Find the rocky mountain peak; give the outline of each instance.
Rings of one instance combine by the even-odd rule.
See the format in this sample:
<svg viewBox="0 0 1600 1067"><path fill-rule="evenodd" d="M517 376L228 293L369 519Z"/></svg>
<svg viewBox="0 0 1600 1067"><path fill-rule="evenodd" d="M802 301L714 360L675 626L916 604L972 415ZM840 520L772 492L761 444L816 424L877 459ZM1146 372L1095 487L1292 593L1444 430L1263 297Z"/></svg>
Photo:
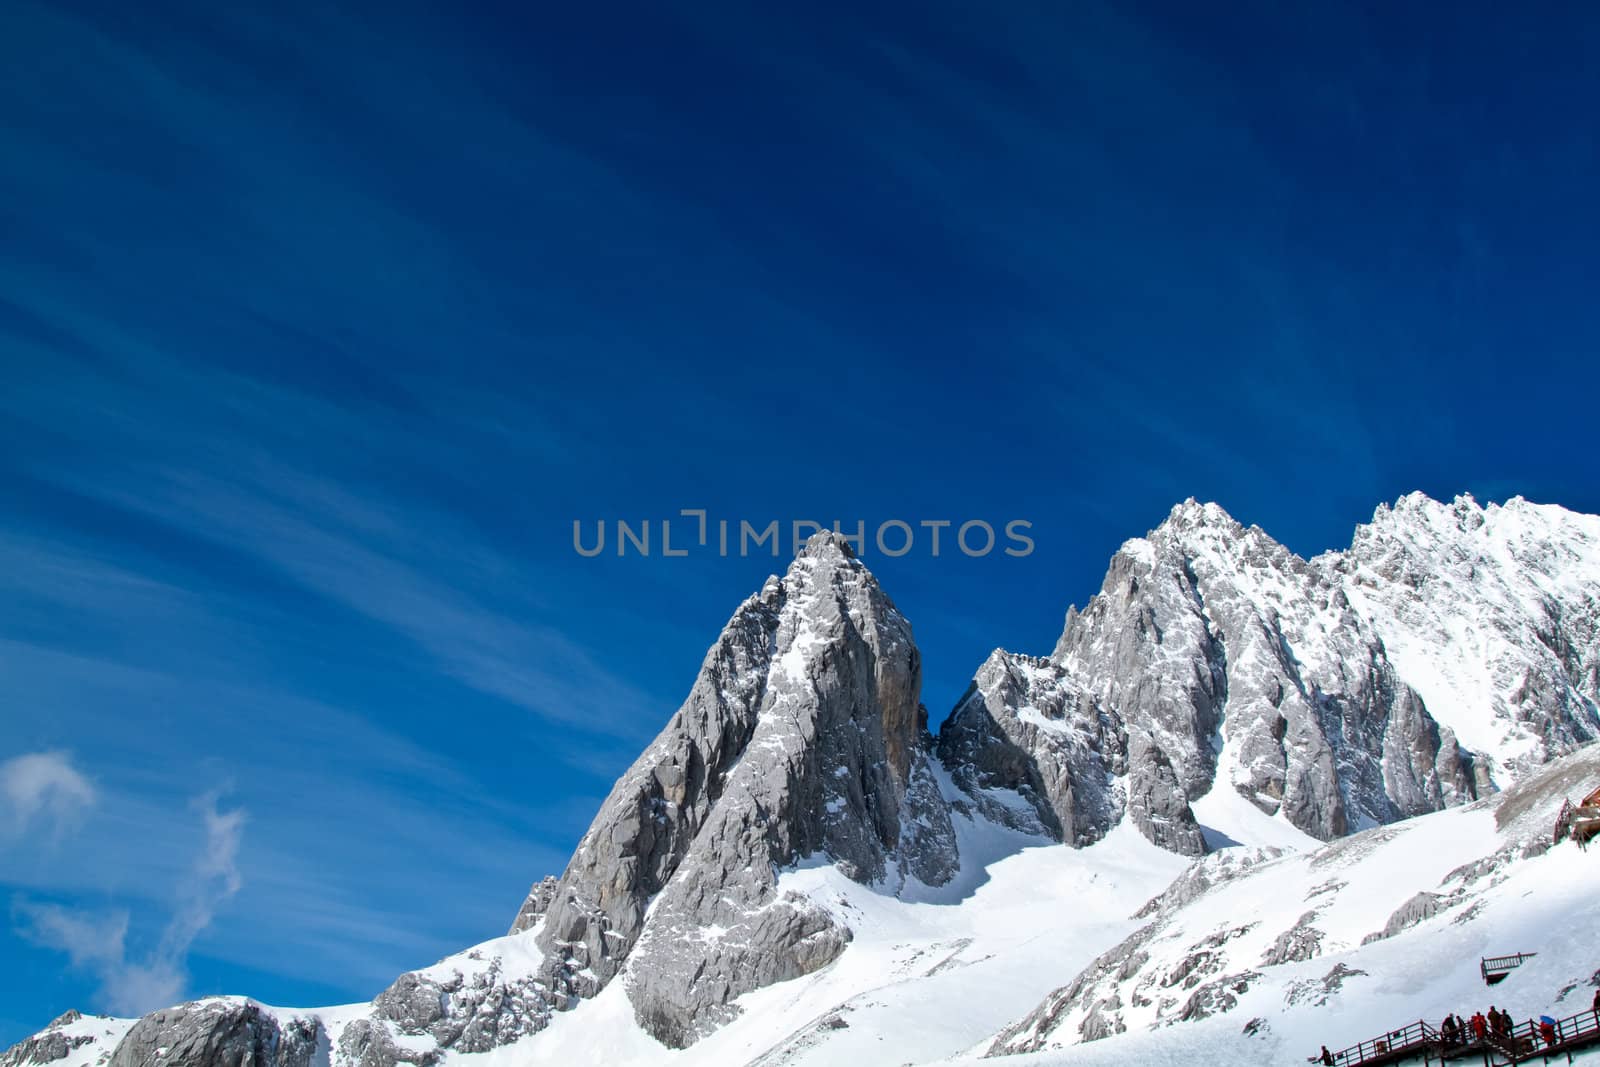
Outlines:
<svg viewBox="0 0 1600 1067"><path fill-rule="evenodd" d="M777 893L777 870L822 855L850 877L894 891L908 879L939 885L956 870L955 836L927 760L926 718L919 702L922 664L909 624L840 535L825 531L811 538L781 578L774 577L740 607L708 653L687 701L614 788L560 880L536 884L512 929L536 930L551 985L569 996L589 996L622 974L641 1024L669 1044L686 1045L732 1010L727 1003L742 992L822 967L849 943L849 928L813 903ZM713 941L696 932L718 930Z"/></svg>
<svg viewBox="0 0 1600 1067"><path fill-rule="evenodd" d="M1245 568L1303 568L1305 562L1257 526L1245 526L1216 503L1199 504L1192 499L1174 508L1161 524L1142 538L1126 542L1122 551L1136 561L1152 562L1149 556L1169 557L1183 565L1200 560L1235 571Z"/></svg>
<svg viewBox="0 0 1600 1067"><path fill-rule="evenodd" d="M824 530L810 536L797 554L797 558L826 558L836 556L842 556L847 559L856 559L856 554L849 540L840 532Z"/></svg>
<svg viewBox="0 0 1600 1067"><path fill-rule="evenodd" d="M1174 506L1156 532L1190 530L1203 527L1209 527L1225 531L1233 531L1243 528L1223 507L1214 502L1201 502L1191 496L1183 502Z"/></svg>
<svg viewBox="0 0 1600 1067"><path fill-rule="evenodd" d="M1205 847L1193 804L1218 789L1234 791L1268 815L1281 815L1299 829L1324 839L1471 798L1486 782L1479 767L1390 661L1383 635L1348 592L1336 565L1308 563L1256 527L1244 527L1219 507L1191 501L1181 504L1149 535L1126 542L1113 559L1100 592L1080 611L1070 611L1045 675L1016 656L1005 671L990 661L941 738L941 752L996 762L996 737L1032 758L997 761L1035 775L977 775L988 783L1010 780L1025 795L1047 798L1068 841L1094 841L1125 815L1162 846L1196 854Z"/></svg>

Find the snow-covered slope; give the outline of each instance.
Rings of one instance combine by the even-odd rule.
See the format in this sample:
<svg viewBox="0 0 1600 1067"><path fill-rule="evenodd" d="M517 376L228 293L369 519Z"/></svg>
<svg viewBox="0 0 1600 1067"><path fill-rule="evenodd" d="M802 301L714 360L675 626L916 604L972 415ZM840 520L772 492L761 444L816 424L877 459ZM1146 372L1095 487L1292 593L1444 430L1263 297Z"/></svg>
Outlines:
<svg viewBox="0 0 1600 1067"><path fill-rule="evenodd" d="M1336 1050L1423 1018L1436 1025L1445 1014L1501 1006L1521 1021L1540 1014L1569 1015L1588 1009L1600 978L1600 853L1582 852L1569 841L1551 849L1551 831L1562 800L1600 784L1600 746L1588 746L1493 799L1364 832L1303 853L1230 848L1203 859L1141 912L1149 922L1000 1034L984 1050L992 1055L1057 1050L1061 1055L1020 1058L1019 1063L1175 1062L1198 1046L1210 1049L1204 1062L1281 1063L1316 1052L1323 1043ZM1538 952L1503 983L1488 990L1478 971L1480 956Z"/></svg>
<svg viewBox="0 0 1600 1067"><path fill-rule="evenodd" d="M1068 619L1051 657L994 652L934 741L919 701L921 661L906 620L839 536L824 533L732 615L683 706L614 788L562 875L537 881L506 935L399 978L370 1004L296 1011L218 997L132 1020L66 1018L4 1055L0 1067L313 1067L630 1063L738 1064L925 1063L1002 1051L1028 1057L1177 1056L1195 1034L1242 1062L1279 1062L1335 1016L1343 1030L1316 1038L1336 1047L1384 1026L1373 1013L1440 1015L1466 992L1457 973L1472 952L1527 949L1540 922L1594 934L1596 911L1578 898L1588 868L1571 847L1542 854L1554 807L1600 770L1593 747L1548 769L1543 764L1600 733L1600 519L1514 500L1502 507L1408 497L1358 530L1352 549L1307 561L1213 506L1189 502L1115 555L1100 593ZM1546 1000L1577 978L1566 947L1543 954L1517 980ZM1428 960L1439 980L1418 978L1412 958Z"/></svg>
<svg viewBox="0 0 1600 1067"><path fill-rule="evenodd" d="M853 944L835 963L813 975L767 987L739 998L739 1017L684 1051L669 1050L649 1038L632 1020L625 998L608 989L592 1004L560 1018L539 1039L492 1054L492 1066L575 1063L792 1065L921 1063L961 1054L1015 1018L1021 1006L1046 994L1064 974L1137 927L1127 905L1166 885L1185 866L1182 858L1156 848L1131 829L1118 831L1088 850L1075 850L957 816L964 854L972 862L953 883L913 900L897 899L845 878L830 865L810 865L783 872L781 889L802 894L852 926ZM603 1056L594 1044L598 1032L604 1032Z"/></svg>
<svg viewBox="0 0 1600 1067"><path fill-rule="evenodd" d="M827 969L742 996L738 1018L686 1050L669 1050L639 1026L620 983L554 1020L544 1031L484 1052L443 1054L463 1067L594 1064L683 1065L1117 1064L1296 1063L1325 1043L1336 1049L1415 1020L1500 1005L1519 1018L1582 1011L1600 983L1600 853L1548 842L1559 803L1600 783L1600 746L1589 746L1491 799L1295 851L1281 844L1233 846L1191 863L1151 844L1128 823L1084 849L1069 849L965 816L956 817L966 863L952 882L913 901L876 892L819 863L783 871L779 883L852 924L852 946ZM487 943L421 972L446 986L458 988L490 970L533 973L539 966L527 933ZM366 1005L312 1012L260 1008L284 1024L312 1019L326 1035L320 1047L335 1051L368 1022ZM66 1028L99 1038L59 1062L70 1067L99 1063L130 1026L127 1020L85 1019ZM1486 990L1477 972L1480 955L1539 952L1501 985ZM1249 805L1218 819L1230 837L1249 839L1252 829L1273 828ZM413 1063L435 1063L432 1041L389 1031Z"/></svg>

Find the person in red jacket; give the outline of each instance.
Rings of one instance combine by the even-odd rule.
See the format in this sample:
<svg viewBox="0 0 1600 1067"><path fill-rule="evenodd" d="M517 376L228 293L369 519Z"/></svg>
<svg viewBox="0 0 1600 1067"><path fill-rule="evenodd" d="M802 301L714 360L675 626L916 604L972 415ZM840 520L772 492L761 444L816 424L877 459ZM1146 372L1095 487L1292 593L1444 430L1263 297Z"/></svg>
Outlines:
<svg viewBox="0 0 1600 1067"><path fill-rule="evenodd" d="M1472 1016L1470 1021L1471 1029L1476 1041L1481 1042L1484 1040L1487 1030L1487 1023L1486 1018L1480 1010Z"/></svg>

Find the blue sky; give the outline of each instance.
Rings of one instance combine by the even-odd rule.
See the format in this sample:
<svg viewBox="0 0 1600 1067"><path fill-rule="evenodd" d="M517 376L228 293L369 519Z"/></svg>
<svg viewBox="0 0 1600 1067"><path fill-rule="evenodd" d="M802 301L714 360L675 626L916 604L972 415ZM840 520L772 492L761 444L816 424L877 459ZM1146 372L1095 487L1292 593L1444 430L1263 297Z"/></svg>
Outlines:
<svg viewBox="0 0 1600 1067"><path fill-rule="evenodd" d="M781 560L575 556L572 520L659 519L696 506L733 521L1029 520L1032 555L867 557L915 626L925 657L925 701L940 718L991 647L1048 651L1067 606L1094 593L1110 552L1189 496L1215 500L1305 555L1344 544L1377 503L1411 491L1526 497L1600 512L1594 437L1600 317L1594 300L1600 23L1590 7L1364 12L1340 5L968 5L525 7L520 13L167 5L23 3L0 9L0 889L0 1045L69 1008L140 1010L180 995L235 991L284 1005L367 999L403 970L505 930L530 880L559 869L613 779L675 708L726 616Z"/></svg>

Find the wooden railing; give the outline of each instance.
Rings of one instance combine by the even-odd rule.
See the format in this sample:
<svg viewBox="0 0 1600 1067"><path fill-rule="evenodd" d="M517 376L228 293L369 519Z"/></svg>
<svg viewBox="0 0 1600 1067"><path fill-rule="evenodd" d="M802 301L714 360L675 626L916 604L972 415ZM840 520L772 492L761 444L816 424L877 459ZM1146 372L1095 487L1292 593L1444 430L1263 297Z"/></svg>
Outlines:
<svg viewBox="0 0 1600 1067"><path fill-rule="evenodd" d="M1534 1020L1513 1024L1509 1033L1488 1032L1481 1041L1466 1028L1455 1042L1446 1042L1437 1028L1423 1020L1364 1041L1332 1054L1335 1067L1351 1067L1392 1063L1417 1056L1443 1059L1481 1050L1495 1053L1509 1064L1518 1064L1600 1041L1600 1016L1594 1011L1586 1011L1555 1021L1553 1042L1547 1044L1538 1021Z"/></svg>
<svg viewBox="0 0 1600 1067"><path fill-rule="evenodd" d="M1531 1020L1513 1025L1509 1035L1490 1034L1487 1041L1513 1064L1600 1041L1600 1016L1593 1010L1556 1020L1553 1025L1553 1040L1547 1043L1539 1021Z"/></svg>
<svg viewBox="0 0 1600 1067"><path fill-rule="evenodd" d="M1358 1067L1362 1064L1387 1063L1413 1051L1420 1053L1437 1047L1440 1042L1438 1031L1426 1022L1419 1021L1377 1037L1367 1040L1333 1054L1334 1063L1340 1067Z"/></svg>
<svg viewBox="0 0 1600 1067"><path fill-rule="evenodd" d="M1504 976L1506 972L1522 965L1526 960L1535 957L1537 953L1520 953L1504 956L1482 958L1480 964L1480 971L1486 983L1491 984Z"/></svg>

